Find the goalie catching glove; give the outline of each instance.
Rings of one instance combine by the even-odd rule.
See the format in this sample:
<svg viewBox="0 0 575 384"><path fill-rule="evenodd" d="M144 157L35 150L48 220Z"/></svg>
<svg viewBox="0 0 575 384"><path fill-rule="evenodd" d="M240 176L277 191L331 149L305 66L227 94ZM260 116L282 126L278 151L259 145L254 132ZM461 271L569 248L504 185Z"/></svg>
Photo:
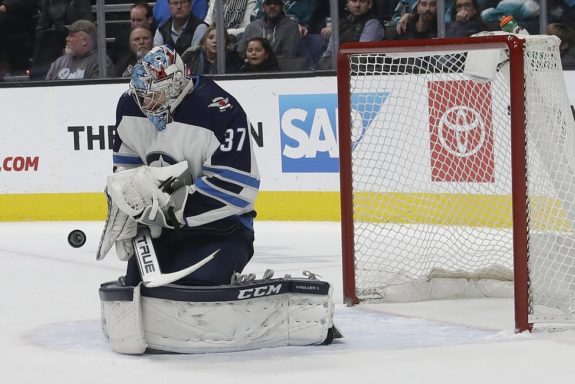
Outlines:
<svg viewBox="0 0 575 384"><path fill-rule="evenodd" d="M128 170L119 171L108 177L107 184L107 192L114 207L135 221L149 226L152 238L156 238L160 236L163 228L173 229L185 224L183 216L188 194L193 192L192 179L186 160L174 165L165 167L155 167L143 166Z"/></svg>

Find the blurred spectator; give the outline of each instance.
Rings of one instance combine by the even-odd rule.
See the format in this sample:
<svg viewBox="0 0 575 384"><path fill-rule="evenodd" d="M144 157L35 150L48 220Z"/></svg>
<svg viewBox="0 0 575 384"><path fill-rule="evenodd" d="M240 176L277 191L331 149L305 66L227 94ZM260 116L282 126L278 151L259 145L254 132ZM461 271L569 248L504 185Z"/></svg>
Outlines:
<svg viewBox="0 0 575 384"><path fill-rule="evenodd" d="M310 28L309 33L314 34L321 34L321 30L327 26L328 24L331 25L331 21L330 0L316 0L316 7L309 20L309 24ZM343 16L344 9L343 6L340 15Z"/></svg>
<svg viewBox="0 0 575 384"><path fill-rule="evenodd" d="M394 11L390 25L397 25L403 15L407 13L411 14L416 11L418 0L400 0L395 10ZM455 20L452 18L454 7L453 8L454 0L445 0L445 7L444 20L446 24L450 23ZM478 9L483 11L485 2L493 1L497 2L500 0L478 0L479 5Z"/></svg>
<svg viewBox="0 0 575 384"><path fill-rule="evenodd" d="M330 0L317 0L316 8L310 20L310 34L321 34L326 46L330 36L331 36L331 28L332 24L330 4ZM346 0L339 0L338 3L339 7L337 13L341 19L342 18L349 14Z"/></svg>
<svg viewBox="0 0 575 384"><path fill-rule="evenodd" d="M223 14L226 32L233 36L237 36L243 33L246 27L250 22L250 16L256 5L256 0L221 0L224 7ZM210 0L207 14L204 21L208 26L216 23L216 17L215 0Z"/></svg>
<svg viewBox="0 0 575 384"><path fill-rule="evenodd" d="M386 27L386 24L390 23L394 13L396 7L399 0L374 0L374 4L375 10L378 16L378 18Z"/></svg>
<svg viewBox="0 0 575 384"><path fill-rule="evenodd" d="M486 22L489 23L499 22L503 16L510 15L514 17L522 27L532 34L540 34L539 17L540 7L537 0L493 0L487 4L481 14L482 19Z"/></svg>
<svg viewBox="0 0 575 384"><path fill-rule="evenodd" d="M564 69L575 69L575 30L567 24L559 23L552 23L547 26L546 30L546 34L550 35L554 35L558 37L561 41L559 49L560 51L561 61Z"/></svg>
<svg viewBox="0 0 575 384"><path fill-rule="evenodd" d="M403 15L397 25L396 30L397 35L394 37L397 39L412 39L433 38L437 37L437 0L418 0L416 7L415 12Z"/></svg>
<svg viewBox="0 0 575 384"><path fill-rule="evenodd" d="M121 27L115 35L115 40L112 48L109 52L110 56L114 63L118 63L120 59L125 58L126 52L130 52L131 48L131 31L137 27L143 27L149 29L153 36L156 28L152 13L152 8L147 1L141 0L136 0L130 8L130 22L129 27L123 23Z"/></svg>
<svg viewBox="0 0 575 384"><path fill-rule="evenodd" d="M575 0L548 0L547 2L549 11L548 12L549 20L575 26Z"/></svg>
<svg viewBox="0 0 575 384"><path fill-rule="evenodd" d="M498 22L503 16L510 15L519 21L527 21L538 16L540 11L540 6L536 0L500 0L493 2L493 1L486 5L481 14L482 19L487 22Z"/></svg>
<svg viewBox="0 0 575 384"><path fill-rule="evenodd" d="M468 37L474 34L488 29L486 24L482 20L480 14L480 6L477 0L456 0L454 6L451 11L451 20L453 20L450 24L446 32L446 37Z"/></svg>
<svg viewBox="0 0 575 384"><path fill-rule="evenodd" d="M279 64L268 39L261 37L253 37L247 41L246 50L244 53L245 58L244 60L244 64L241 69L241 72L269 72L280 71Z"/></svg>
<svg viewBox="0 0 575 384"><path fill-rule="evenodd" d="M264 0L263 5L264 16L251 22L246 28L242 37L237 45L237 49L240 54L244 54L246 51L247 42L253 37L259 36L268 39L272 47L274 53L278 58L283 57L291 58L297 56L299 47L300 37L300 33L298 24L286 16L283 11L283 0Z"/></svg>
<svg viewBox="0 0 575 384"><path fill-rule="evenodd" d="M40 8L38 23L38 29L48 30L49 29L54 29L65 32L66 30L65 25L68 25L80 19L87 20L92 20L91 0L39 0Z"/></svg>
<svg viewBox="0 0 575 384"><path fill-rule="evenodd" d="M169 4L169 0L157 0L153 8L153 15L155 22L158 27L161 26L171 18L172 16L171 10ZM193 15L202 20L206 17L207 12L208 8L208 0L192 0L191 9Z"/></svg>
<svg viewBox="0 0 575 384"><path fill-rule="evenodd" d="M340 43L349 42L362 42L382 40L384 37L384 29L373 10L373 0L347 0L347 8L350 14L345 17L339 19L339 39ZM328 45L319 62L319 69L332 69L332 58L336 53L338 47L335 47L335 42L331 34Z"/></svg>
<svg viewBox="0 0 575 384"><path fill-rule="evenodd" d="M37 4L37 0L5 0L0 2L0 78L14 70L21 71L28 68L29 60L32 55L34 33L36 26L36 21L34 17L38 10Z"/></svg>
<svg viewBox="0 0 575 384"><path fill-rule="evenodd" d="M309 28L310 20L316 7L316 0L283 0L283 11L288 17L303 27ZM256 6L252 12L251 22L264 16L265 13L263 7L264 0L257 0Z"/></svg>
<svg viewBox="0 0 575 384"><path fill-rule="evenodd" d="M92 20L93 16L90 0L40 0L40 8L37 26L35 49L33 60L33 67L31 73L31 77L41 79L45 78L46 73L51 63L62 54L65 48L67 32L65 25L69 25L78 20Z"/></svg>
<svg viewBox="0 0 575 384"><path fill-rule="evenodd" d="M132 73L135 63L153 48L153 39L151 31L149 28L142 26L137 26L132 29L129 38L130 52L119 59L114 67L113 76L118 77L130 77Z"/></svg>
<svg viewBox="0 0 575 384"><path fill-rule="evenodd" d="M157 30L154 37L154 46L157 46L166 44L172 47L181 55L190 47L195 48L199 45L204 34L207 29L207 25L199 18L192 14L191 0L169 0L169 5L172 17L161 26Z"/></svg>
<svg viewBox="0 0 575 384"><path fill-rule="evenodd" d="M148 28L153 34L155 31L155 24L152 11L152 7L149 5L147 1L139 0L134 2L130 9L130 29L132 30L137 27L141 27Z"/></svg>
<svg viewBox="0 0 575 384"><path fill-rule="evenodd" d="M415 11L417 0L398 0L392 16L391 25L397 25L403 15L412 13Z"/></svg>
<svg viewBox="0 0 575 384"><path fill-rule="evenodd" d="M322 55L326 51L331 33L331 27L332 23L330 5L330 0L317 0L315 10L312 15L309 22L310 30L304 42L304 49L306 49L307 56L310 58L310 69L315 69ZM340 0L338 3L341 9L339 15L342 16L348 12L345 9L345 1Z"/></svg>
<svg viewBox="0 0 575 384"><path fill-rule="evenodd" d="M65 54L57 59L51 66L45 79L49 80L80 79L92 79L99 78L99 63L96 46L96 39L97 27L93 22L86 20L79 20L66 27L69 32L66 41ZM113 67L111 59L107 58L107 72L111 73Z"/></svg>
<svg viewBox="0 0 575 384"><path fill-rule="evenodd" d="M182 59L188 67L193 75L212 74L217 74L217 26L214 24L209 27L202 39L200 46L193 49L191 47L183 53ZM225 42L226 46L225 53L225 73L237 73L242 65L242 61L239 55L235 50L233 45L230 41L229 35L225 32Z"/></svg>
<svg viewBox="0 0 575 384"><path fill-rule="evenodd" d="M283 0L283 11L286 16L298 24L300 33L300 41L297 56L308 58L308 67L314 67L325 48L323 40L319 34L310 35L311 23L312 17L315 11L317 0ZM264 0L257 0L256 6L252 13L251 21L261 18L264 14L263 5Z"/></svg>

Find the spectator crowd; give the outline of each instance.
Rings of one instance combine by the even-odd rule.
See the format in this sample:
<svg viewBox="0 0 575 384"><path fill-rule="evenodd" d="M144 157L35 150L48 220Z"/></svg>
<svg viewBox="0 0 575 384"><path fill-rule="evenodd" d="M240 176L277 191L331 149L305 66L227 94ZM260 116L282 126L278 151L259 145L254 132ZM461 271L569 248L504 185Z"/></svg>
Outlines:
<svg viewBox="0 0 575 384"><path fill-rule="evenodd" d="M154 46L168 44L177 50L195 74L218 74L218 31L223 31L225 73L316 70L333 69L338 45L347 42L446 37L466 37L484 30L498 30L501 17L511 15L532 34L547 33L561 38L561 57L565 68L575 70L575 0L546 0L547 11L542 12L539 0L445 0L445 10L439 10L437 0L338 0L338 12L330 12L330 0L222 0L223 10L216 10L216 0L176 0L138 1L106 0L104 5L119 4L129 7L129 16L105 12L106 53L104 61L106 76L111 77L128 77L138 59ZM101 77L101 58L98 52L98 27L95 23L95 0L0 0L0 78L22 75L37 80L89 79ZM445 28L438 28L437 12L444 12ZM540 14L547 15L547 28L540 32ZM331 25L338 25L338 33L333 33ZM218 14L224 27L218 28ZM339 15L336 23L332 23L333 15Z"/></svg>

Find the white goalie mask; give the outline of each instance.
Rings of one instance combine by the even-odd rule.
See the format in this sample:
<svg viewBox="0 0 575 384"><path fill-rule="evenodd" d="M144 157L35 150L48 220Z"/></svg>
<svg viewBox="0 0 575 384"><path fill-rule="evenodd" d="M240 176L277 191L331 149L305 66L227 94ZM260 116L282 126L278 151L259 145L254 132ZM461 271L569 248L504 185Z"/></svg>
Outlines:
<svg viewBox="0 0 575 384"><path fill-rule="evenodd" d="M187 73L186 67L177 52L165 45L155 47L137 62L133 71L130 84L130 90L136 102L142 111L152 122L158 130L163 130L171 120L171 114L180 103L185 95L191 91L193 83Z"/></svg>

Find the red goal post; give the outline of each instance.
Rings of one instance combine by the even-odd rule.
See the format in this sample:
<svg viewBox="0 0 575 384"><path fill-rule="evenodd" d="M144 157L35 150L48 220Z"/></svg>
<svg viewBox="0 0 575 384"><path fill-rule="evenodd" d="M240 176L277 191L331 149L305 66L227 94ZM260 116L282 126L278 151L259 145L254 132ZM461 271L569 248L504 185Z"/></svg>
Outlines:
<svg viewBox="0 0 575 384"><path fill-rule="evenodd" d="M520 37L502 33L491 33L479 37L342 44L337 57L338 85L341 204L344 298L346 303L423 300L472 296L514 296L516 331L530 330L534 323L573 322L575 317L575 209L571 203L575 198L575 129L562 77L557 38L542 36Z"/></svg>

